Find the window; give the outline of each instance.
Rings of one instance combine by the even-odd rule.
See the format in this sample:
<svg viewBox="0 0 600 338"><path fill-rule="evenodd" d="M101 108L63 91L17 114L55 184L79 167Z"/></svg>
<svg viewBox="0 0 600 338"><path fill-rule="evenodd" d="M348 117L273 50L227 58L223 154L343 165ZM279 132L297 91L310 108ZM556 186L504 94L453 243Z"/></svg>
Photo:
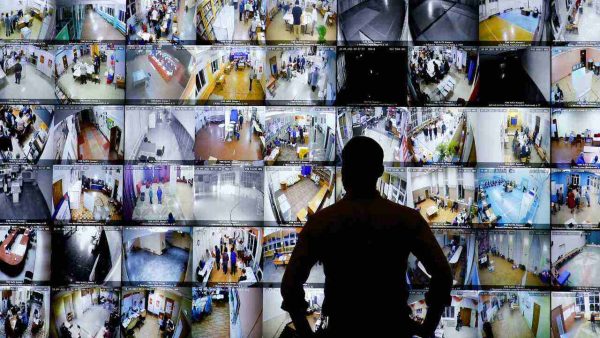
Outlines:
<svg viewBox="0 0 600 338"><path fill-rule="evenodd" d="M596 312L600 311L600 294L595 294L597 295L590 295L589 298L590 311L592 312Z"/></svg>
<svg viewBox="0 0 600 338"><path fill-rule="evenodd" d="M571 184L577 186L581 185L580 184L580 179L579 175L577 175L573 174L572 176L571 174Z"/></svg>
<svg viewBox="0 0 600 338"><path fill-rule="evenodd" d="M211 68L213 73L217 72L218 70L219 64L218 59L215 59L215 60L211 62Z"/></svg>
<svg viewBox="0 0 600 338"><path fill-rule="evenodd" d="M127 18L129 18L135 15L136 13L136 9L135 2L131 2L131 3L127 5Z"/></svg>
<svg viewBox="0 0 600 338"><path fill-rule="evenodd" d="M576 297L576 311L580 312L584 312L585 310L584 296L579 294Z"/></svg>
<svg viewBox="0 0 600 338"><path fill-rule="evenodd" d="M125 22L125 12L121 10L119 12L118 20L122 22Z"/></svg>
<svg viewBox="0 0 600 338"><path fill-rule="evenodd" d="M199 71L196 77L196 87L197 95L201 90L201 89L207 84L204 72L204 69L203 69Z"/></svg>
<svg viewBox="0 0 600 338"><path fill-rule="evenodd" d="M451 306L446 306L442 315L443 318L452 318L452 320L455 316L455 307Z"/></svg>

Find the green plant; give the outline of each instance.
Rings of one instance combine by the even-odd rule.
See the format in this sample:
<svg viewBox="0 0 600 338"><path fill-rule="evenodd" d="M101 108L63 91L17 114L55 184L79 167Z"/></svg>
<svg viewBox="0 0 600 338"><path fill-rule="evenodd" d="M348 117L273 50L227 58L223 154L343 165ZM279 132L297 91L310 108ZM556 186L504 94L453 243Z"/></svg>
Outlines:
<svg viewBox="0 0 600 338"><path fill-rule="evenodd" d="M325 25L319 25L317 28L318 38L318 42L321 43L325 42L325 36L327 32L327 29Z"/></svg>
<svg viewBox="0 0 600 338"><path fill-rule="evenodd" d="M456 140L451 140L447 146L448 153L453 156L454 156L457 154L458 148L458 143Z"/></svg>
<svg viewBox="0 0 600 338"><path fill-rule="evenodd" d="M444 159L446 157L448 150L446 143L440 143L436 148L436 149L440 156L440 159Z"/></svg>

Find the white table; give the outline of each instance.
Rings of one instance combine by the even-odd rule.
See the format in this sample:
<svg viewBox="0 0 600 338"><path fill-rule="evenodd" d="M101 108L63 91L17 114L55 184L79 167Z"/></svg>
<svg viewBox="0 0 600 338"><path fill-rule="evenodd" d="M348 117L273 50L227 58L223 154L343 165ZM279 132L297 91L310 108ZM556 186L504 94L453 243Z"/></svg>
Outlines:
<svg viewBox="0 0 600 338"><path fill-rule="evenodd" d="M145 83L144 84L149 80L147 73L142 70L138 70L132 73L132 82L134 87L135 87L141 83Z"/></svg>
<svg viewBox="0 0 600 338"><path fill-rule="evenodd" d="M437 214L438 210L439 209L435 206L431 206L426 209L427 216L430 217L436 214Z"/></svg>

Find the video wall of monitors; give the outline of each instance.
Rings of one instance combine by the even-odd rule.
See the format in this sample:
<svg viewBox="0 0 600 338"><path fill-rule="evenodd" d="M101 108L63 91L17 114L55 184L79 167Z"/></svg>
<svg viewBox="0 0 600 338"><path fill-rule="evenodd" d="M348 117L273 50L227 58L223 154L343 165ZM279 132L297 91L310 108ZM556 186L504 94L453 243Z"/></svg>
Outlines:
<svg viewBox="0 0 600 338"><path fill-rule="evenodd" d="M600 301L600 26L600 1L573 1L293 0L24 0L0 2L0 235L4 235L0 257L0 337L281 337L292 326L290 317L281 307L281 280L303 228L310 217L345 197L341 166L341 150L353 136L373 138L384 150L384 171L376 185L380 197L421 212L447 258L453 277L452 303L444 311L435 337L599 337ZM427 314L425 295L432 274L411 254L406 273L411 318L420 322ZM325 275L323 264L314 265L306 284L307 318L315 330L327 324L323 310ZM348 254L362 254L363 249L347 244Z"/></svg>

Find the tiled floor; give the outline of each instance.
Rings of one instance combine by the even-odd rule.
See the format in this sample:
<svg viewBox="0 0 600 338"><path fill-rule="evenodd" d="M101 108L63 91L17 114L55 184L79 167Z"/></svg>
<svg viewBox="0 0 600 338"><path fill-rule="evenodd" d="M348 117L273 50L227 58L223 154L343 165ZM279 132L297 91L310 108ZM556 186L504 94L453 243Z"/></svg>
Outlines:
<svg viewBox="0 0 600 338"><path fill-rule="evenodd" d="M104 325L105 321L110 317L110 311L105 308L101 305L93 305L84 312L82 316L74 319L74 324L79 325L83 332L82 337L86 336L91 337L95 337L96 335Z"/></svg>
<svg viewBox="0 0 600 338"><path fill-rule="evenodd" d="M492 330L495 338L507 338L511 337L530 338L535 338L535 336L528 325L521 311L513 311L507 301L498 311L496 315L497 319L492 322Z"/></svg>
<svg viewBox="0 0 600 338"><path fill-rule="evenodd" d="M341 32L347 41L351 42L370 41L383 41L392 42L400 40L402 32L406 10L406 1L401 1L370 0L370 1L355 2L358 4L340 14L339 24Z"/></svg>
<svg viewBox="0 0 600 338"><path fill-rule="evenodd" d="M587 1L581 8L583 9L582 13L578 15L578 32L569 32L565 34L565 41L600 41L600 15L593 6L597 4L591 1Z"/></svg>
<svg viewBox="0 0 600 338"><path fill-rule="evenodd" d="M105 62L101 64L99 71L100 83L98 84L88 80L86 84L82 84L79 80L74 78L71 69L68 70L58 78L57 84L70 99L77 100L95 99L102 100L111 100L115 102L123 101L125 97L125 92L123 88L117 88L115 81L111 84L106 84L106 78L104 75L107 70L107 63ZM90 55L88 55L81 58L81 62L85 62L88 64L92 64L92 59Z"/></svg>
<svg viewBox="0 0 600 338"><path fill-rule="evenodd" d="M151 204L148 196L146 196L145 201L138 200L135 208L133 212L133 220L167 220L169 213L172 213L176 220L187 220L192 219L193 210L193 194L192 187L185 183L176 183L176 189L172 195L165 185L162 186L163 195L161 204L159 204L156 196L157 184L153 184L152 188L154 192L153 203Z"/></svg>
<svg viewBox="0 0 600 338"><path fill-rule="evenodd" d="M30 182L23 183L23 184L19 203L13 203L12 196L4 193L0 193L0 219L18 219L43 220L50 218L50 212L41 191L39 187Z"/></svg>
<svg viewBox="0 0 600 338"><path fill-rule="evenodd" d="M8 74L6 80L0 87L0 97L16 99L47 100L56 100L54 80L49 78L44 74L37 70L35 66L27 62L22 61L23 69L22 76L20 84L15 84L15 77L14 72Z"/></svg>
<svg viewBox="0 0 600 338"><path fill-rule="evenodd" d="M157 255L145 250L135 250L128 253L125 260L125 268L130 281L143 282L183 282L187 268L190 252L177 247L169 246L159 255Z"/></svg>
<svg viewBox="0 0 600 338"><path fill-rule="evenodd" d="M95 40L124 41L125 37L120 31L115 28L97 13L94 10L88 9L85 15L83 24L83 28L81 36L81 40Z"/></svg>
<svg viewBox="0 0 600 338"><path fill-rule="evenodd" d="M155 143L158 149L162 149L163 145L164 147L163 157L155 156L158 159L166 161L170 161L193 160L191 147L184 148L184 146L178 142L177 138L170 124L166 122L156 122L155 128L149 129L145 136L150 142ZM143 154L139 153L135 156L138 158Z"/></svg>
<svg viewBox="0 0 600 338"><path fill-rule="evenodd" d="M253 133L251 122L245 121L243 127L240 131L240 140L233 139L232 141L228 142L222 140L224 133L223 129L216 124L210 124L199 130L196 134L194 150L196 160L207 160L210 156L222 160L257 160L262 159L261 142L258 136Z"/></svg>
<svg viewBox="0 0 600 338"><path fill-rule="evenodd" d="M478 41L478 21L479 15L476 7L467 6L458 2L445 1L441 0L428 0L422 2L417 6L410 9L411 23L415 23L414 32L419 35L412 37L418 41Z"/></svg>
<svg viewBox="0 0 600 338"><path fill-rule="evenodd" d="M82 193L80 201L84 201L84 193L89 193L94 195L95 203L95 207L101 208L108 207L109 211L110 220L114 221L121 220L122 216L116 210L115 206L109 202L110 197L103 193L98 191L94 191L90 190ZM94 221L95 219L94 210L89 210L84 207L82 202L79 209L71 209L71 217L73 221Z"/></svg>
<svg viewBox="0 0 600 338"><path fill-rule="evenodd" d="M308 83L309 69L306 69L303 74L296 71L292 71L292 76L290 80L282 78L276 81L276 88L273 96L269 91L267 95L267 100L271 101L275 104L280 101L299 101L316 104L321 104L325 101L319 100L318 93L318 89L312 90L311 86Z"/></svg>
<svg viewBox="0 0 600 338"><path fill-rule="evenodd" d="M210 95L209 100L213 101L232 100L262 102L265 98L265 94L258 79L253 80L251 91L250 88L250 84L249 80L250 68L247 67L242 70L238 70L232 69L230 73L225 75L225 83L221 86L216 86Z"/></svg>
<svg viewBox="0 0 600 338"><path fill-rule="evenodd" d="M268 283L281 283L283 275L285 271L285 267L277 266L273 263L273 258L265 258L263 265L263 282ZM325 276L322 264L318 263L312 267L307 283L325 283Z"/></svg>
<svg viewBox="0 0 600 338"><path fill-rule="evenodd" d="M571 272L571 276L569 277L567 286L580 287L596 287L600 286L600 248L593 246L584 246L582 251L565 263L559 270L559 274L565 271Z"/></svg>
<svg viewBox="0 0 600 338"><path fill-rule="evenodd" d="M261 190L239 187L235 187L240 189L234 194L226 193L217 191L213 194L196 194L194 201L194 213L195 219L200 220L216 221L220 220L227 221L263 221L264 198ZM256 183L262 185L261 181Z"/></svg>
<svg viewBox="0 0 600 338"><path fill-rule="evenodd" d="M78 137L79 152L83 159L107 159L109 153L110 143L96 127L89 123L81 123L81 131Z"/></svg>
<svg viewBox="0 0 600 338"><path fill-rule="evenodd" d="M580 98L578 98L577 94L574 90L571 74L567 76L552 84L553 89L557 84L563 92L565 102L577 102L581 101L586 102L600 102L600 76L596 75L593 75L592 78L591 90L584 95ZM586 72L590 72L587 69Z"/></svg>
<svg viewBox="0 0 600 338"><path fill-rule="evenodd" d="M275 199L277 199L281 193L285 195L290 206L291 216L294 219L290 220L295 222L297 213L300 209L307 208L309 201L316 195L320 188L320 186L318 186L312 181L308 178L302 178L300 181L289 187L285 190L281 191L281 190L276 193Z"/></svg>
<svg viewBox="0 0 600 338"><path fill-rule="evenodd" d="M552 163L556 163L569 164L572 160L576 160L580 153L583 151L584 143L574 143L572 144L563 138L559 140L552 140L550 147L552 152L551 157ZM590 156L592 160L593 160L593 156ZM586 162L588 162L588 158L586 158Z"/></svg>
<svg viewBox="0 0 600 338"><path fill-rule="evenodd" d="M479 23L479 41L494 41L498 42L505 41L532 41L534 36L533 33L515 24L503 19L496 15L484 20Z"/></svg>
<svg viewBox="0 0 600 338"><path fill-rule="evenodd" d="M219 301L212 301L212 313L200 320L201 321L192 325L192 337L213 338L226 338L230 337L230 315L229 304L227 300Z"/></svg>
<svg viewBox="0 0 600 338"><path fill-rule="evenodd" d="M513 263L511 263L499 256L494 256L490 255L490 260L494 261L495 271L491 272L486 268L479 268L480 285L513 286L545 286L545 285L538 276L530 272L512 268Z"/></svg>

